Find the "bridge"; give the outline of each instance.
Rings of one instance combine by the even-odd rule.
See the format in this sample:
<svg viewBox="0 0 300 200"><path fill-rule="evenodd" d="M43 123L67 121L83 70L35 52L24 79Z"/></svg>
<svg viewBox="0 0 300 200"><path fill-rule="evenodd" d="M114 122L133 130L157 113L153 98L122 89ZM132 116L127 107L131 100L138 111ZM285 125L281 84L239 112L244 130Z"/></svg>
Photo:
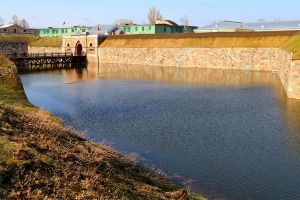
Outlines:
<svg viewBox="0 0 300 200"><path fill-rule="evenodd" d="M26 54L18 55L14 54L12 55L8 55L9 59L12 60L20 71L33 70L58 69L61 68L69 68L74 67L74 65L82 63L86 63L86 55L73 55L72 53L66 54L68 53L45 53L41 54L37 53L39 54Z"/></svg>

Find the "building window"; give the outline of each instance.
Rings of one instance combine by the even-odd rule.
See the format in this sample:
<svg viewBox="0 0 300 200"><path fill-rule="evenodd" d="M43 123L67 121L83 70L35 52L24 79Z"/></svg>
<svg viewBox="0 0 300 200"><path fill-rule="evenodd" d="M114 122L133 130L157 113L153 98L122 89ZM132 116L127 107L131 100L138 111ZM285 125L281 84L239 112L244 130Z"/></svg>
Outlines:
<svg viewBox="0 0 300 200"><path fill-rule="evenodd" d="M6 29L4 29L4 32L6 32Z"/></svg>
<svg viewBox="0 0 300 200"><path fill-rule="evenodd" d="M135 32L139 31L138 30L138 27L135 27Z"/></svg>
<svg viewBox="0 0 300 200"><path fill-rule="evenodd" d="M93 44L91 42L89 45L89 48L92 52L93 48Z"/></svg>
<svg viewBox="0 0 300 200"><path fill-rule="evenodd" d="M150 32L152 28L150 25L149 28Z"/></svg>
<svg viewBox="0 0 300 200"><path fill-rule="evenodd" d="M144 32L144 27L142 27L142 31Z"/></svg>
<svg viewBox="0 0 300 200"><path fill-rule="evenodd" d="M165 28L167 27L164 27L164 31L165 33L167 29Z"/></svg>
<svg viewBox="0 0 300 200"><path fill-rule="evenodd" d="M14 33L17 33L17 31L18 30L14 29Z"/></svg>
<svg viewBox="0 0 300 200"><path fill-rule="evenodd" d="M26 31L24 28L23 32L25 33Z"/></svg>
<svg viewBox="0 0 300 200"><path fill-rule="evenodd" d="M131 30L130 26L129 28L128 26L128 32L132 31Z"/></svg>

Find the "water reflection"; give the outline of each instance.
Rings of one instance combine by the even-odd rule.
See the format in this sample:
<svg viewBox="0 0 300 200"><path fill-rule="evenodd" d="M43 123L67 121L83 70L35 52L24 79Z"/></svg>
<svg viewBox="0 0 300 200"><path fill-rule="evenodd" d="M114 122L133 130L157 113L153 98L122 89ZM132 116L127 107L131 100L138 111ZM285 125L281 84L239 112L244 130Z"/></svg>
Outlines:
<svg viewBox="0 0 300 200"><path fill-rule="evenodd" d="M94 67L90 66L86 69L69 70L51 73L22 76L22 80L28 97L35 105L44 107L59 116L65 116L66 121L78 129L88 131L91 137L97 141L107 140L114 143L119 150L129 152L135 158L146 164L155 164L175 179L208 196L214 195L215 198L239 199L294 199L299 197L300 163L300 101L287 100L277 75L269 72L256 72L229 70L194 69L127 66L104 66Z"/></svg>

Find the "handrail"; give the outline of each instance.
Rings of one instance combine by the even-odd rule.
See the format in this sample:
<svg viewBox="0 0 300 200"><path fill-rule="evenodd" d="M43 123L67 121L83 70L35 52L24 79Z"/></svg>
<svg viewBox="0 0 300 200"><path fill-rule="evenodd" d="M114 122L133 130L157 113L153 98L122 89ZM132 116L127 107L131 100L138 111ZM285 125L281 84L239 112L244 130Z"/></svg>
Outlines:
<svg viewBox="0 0 300 200"><path fill-rule="evenodd" d="M35 58L52 57L69 57L74 56L73 53L32 53L28 54L28 53L19 54L13 53L15 54L6 54L6 58L7 57L11 59L22 58Z"/></svg>

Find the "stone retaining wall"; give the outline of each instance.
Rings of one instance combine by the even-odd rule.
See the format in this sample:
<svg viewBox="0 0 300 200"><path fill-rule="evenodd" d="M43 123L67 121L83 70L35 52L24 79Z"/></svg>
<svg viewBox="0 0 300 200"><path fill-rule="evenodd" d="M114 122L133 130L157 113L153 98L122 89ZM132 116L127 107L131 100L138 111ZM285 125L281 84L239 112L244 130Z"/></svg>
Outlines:
<svg viewBox="0 0 300 200"><path fill-rule="evenodd" d="M13 43L0 43L0 54L6 55L15 54L19 55L26 54L28 51L28 44L22 43L17 43L11 42Z"/></svg>
<svg viewBox="0 0 300 200"><path fill-rule="evenodd" d="M203 48L128 48L108 47L100 48L99 51L99 57L100 63L133 64L155 66L191 67L208 68L233 69L257 70L270 71L275 70L279 68L280 62L283 50L276 48Z"/></svg>
<svg viewBox="0 0 300 200"><path fill-rule="evenodd" d="M8 55L10 54L14 54L21 55L29 53L62 53L62 48L60 47L32 47L27 44L23 43L16 43L10 42L12 43L0 43L0 54Z"/></svg>

